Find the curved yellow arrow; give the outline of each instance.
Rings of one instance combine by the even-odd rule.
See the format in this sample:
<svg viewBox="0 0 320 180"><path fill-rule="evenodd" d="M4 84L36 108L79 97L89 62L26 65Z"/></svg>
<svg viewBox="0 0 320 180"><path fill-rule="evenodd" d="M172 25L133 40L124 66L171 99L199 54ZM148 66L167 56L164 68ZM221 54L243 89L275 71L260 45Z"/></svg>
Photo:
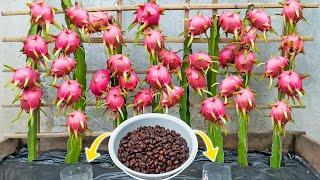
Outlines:
<svg viewBox="0 0 320 180"><path fill-rule="evenodd" d="M87 160L87 162L90 162L94 160L100 156L100 153L97 153L98 148L104 139L108 137L113 133L110 132L106 132L102 134L97 137L91 145L90 148L85 147L85 152Z"/></svg>
<svg viewBox="0 0 320 180"><path fill-rule="evenodd" d="M207 157L210 160L214 162L216 159L218 152L219 148L218 147L214 147L210 139L207 134L202 131L198 130L194 130L194 133L200 136L203 140L206 146L207 151L203 152L203 155Z"/></svg>

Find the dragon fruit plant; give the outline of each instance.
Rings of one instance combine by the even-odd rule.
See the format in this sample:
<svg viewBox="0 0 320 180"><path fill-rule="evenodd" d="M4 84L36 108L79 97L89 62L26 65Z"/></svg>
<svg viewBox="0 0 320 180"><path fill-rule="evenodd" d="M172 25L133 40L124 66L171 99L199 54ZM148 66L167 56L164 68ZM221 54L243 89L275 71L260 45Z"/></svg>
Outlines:
<svg viewBox="0 0 320 180"><path fill-rule="evenodd" d="M284 19L284 25L285 23L284 30L285 34L297 33L296 28L297 23L301 20L305 20L305 18L303 16L303 8L300 3L300 0L284 0L286 1L282 2L283 8L281 13Z"/></svg>

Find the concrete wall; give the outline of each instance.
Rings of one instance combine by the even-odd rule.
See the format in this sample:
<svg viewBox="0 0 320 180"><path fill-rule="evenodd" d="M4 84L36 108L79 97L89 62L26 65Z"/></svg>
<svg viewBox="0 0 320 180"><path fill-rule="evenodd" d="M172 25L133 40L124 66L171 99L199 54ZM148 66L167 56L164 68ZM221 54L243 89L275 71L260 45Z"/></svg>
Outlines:
<svg viewBox="0 0 320 180"><path fill-rule="evenodd" d="M303 12L308 20L308 24L303 22L299 23L299 32L304 35L313 35L315 38L315 42L305 42L305 55L300 55L297 59L297 71L301 73L307 73L311 75L304 83L304 87L306 91L306 95L303 100L306 107L305 109L293 109L293 116L296 124L291 123L287 127L288 130L301 130L306 131L308 135L320 140L320 110L318 106L320 102L319 96L320 92L319 60L320 54L320 39L318 32L320 13L318 9L307 9ZM1 104L9 104L13 98L13 94L9 89L5 89L3 85L12 75L8 73L2 73L2 65L7 64L17 67L23 66L26 57L19 52L23 43L4 43L0 42L0 59L1 63L0 74L1 83L0 94ZM0 36L25 35L29 25L27 16L16 16L6 17L0 16ZM19 109L4 109L0 106L0 140L3 139L3 134L10 132L25 132L27 117L13 124L9 122L18 114ZM183 30L183 11L167 11L161 19L161 28L164 34L170 36L178 36ZM252 87L257 94L257 104L271 104L277 98L276 90L268 91L267 88L268 81L257 76L252 79ZM102 44L85 44L88 69L96 69L104 66L106 58ZM54 109L47 108L48 116L41 119L41 131L58 132L65 131L64 125L66 117L57 115ZM249 130L253 132L263 132L270 131L272 126L268 114L268 110L261 110L261 112L252 112ZM110 130L112 126L111 118L106 122L108 114L104 114L103 111L93 111L93 108L88 108L87 112L90 116L90 128L95 131ZM134 48L130 43L124 50L125 54L129 54L137 69L144 69L148 64L147 57L143 47L138 47ZM270 43L268 44L260 44L261 55L257 55L259 60L263 62L271 56L278 53L277 49L280 43ZM26 9L25 1L11 0L2 0L0 3L0 10L9 10ZM274 28L281 35L281 29L282 17L274 15L281 11L278 9L274 10L267 10L272 17ZM54 97L55 91L48 86L52 79L46 78L42 80L45 87L45 98L47 102L51 102ZM106 1L98 0L94 1L86 0L79 0L86 6L113 5L115 0ZM198 128L203 128L204 122L200 116L197 109L192 110L193 127ZM237 130L237 125L233 110L229 110L231 118L228 128L231 132ZM124 12L124 29L127 29L128 24L133 20L132 12ZM193 46L193 51L207 51L207 44L198 44ZM158 0L158 4L180 3L184 3L184 0ZM166 44L170 49L177 50L182 49L182 44ZM123 0L127 4L136 4L144 2L143 0ZM59 7L59 1L55 0L46 0L55 7ZM192 92L192 102L199 102L201 99ZM208 3L212 0L194 0L193 3ZM176 107L169 113L178 116ZM58 14L57 18L59 22L63 22L62 16ZM264 1L252 0L251 2L272 2L266 0ZM237 3L243 3L248 2L245 0L238 0ZM126 34L132 37L134 30ZM262 68L256 68L256 72L261 72ZM198 12L193 10L190 14L194 15ZM235 2L223 0L224 3L230 3ZM202 11L207 15L211 11ZM87 76L90 81L91 74ZM317 2L311 0L306 2ZM242 17L245 11L242 11Z"/></svg>

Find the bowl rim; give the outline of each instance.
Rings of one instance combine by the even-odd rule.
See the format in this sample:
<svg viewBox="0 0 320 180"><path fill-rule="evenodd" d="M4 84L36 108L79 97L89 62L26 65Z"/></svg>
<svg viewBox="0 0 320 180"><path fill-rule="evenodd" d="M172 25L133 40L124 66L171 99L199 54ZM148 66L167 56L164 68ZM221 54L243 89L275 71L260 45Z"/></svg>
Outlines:
<svg viewBox="0 0 320 180"><path fill-rule="evenodd" d="M108 147L110 156L114 163L123 171L139 177L158 178L164 177L168 177L174 174L181 172L190 165L193 161L197 154L198 148L198 143L197 138L193 130L185 122L178 118L177 117L165 114L155 113L146 113L148 114L143 114L132 117L128 119L122 123L113 131L111 136L110 137ZM132 123L139 120L147 118L154 118L160 118L171 121L178 124L184 128L187 132L190 135L192 144L195 144L191 147L191 151L189 153L189 158L179 167L175 169L165 173L159 174L148 174L135 171L127 167L123 164L121 163L116 154L114 146L114 142L117 134L123 129Z"/></svg>

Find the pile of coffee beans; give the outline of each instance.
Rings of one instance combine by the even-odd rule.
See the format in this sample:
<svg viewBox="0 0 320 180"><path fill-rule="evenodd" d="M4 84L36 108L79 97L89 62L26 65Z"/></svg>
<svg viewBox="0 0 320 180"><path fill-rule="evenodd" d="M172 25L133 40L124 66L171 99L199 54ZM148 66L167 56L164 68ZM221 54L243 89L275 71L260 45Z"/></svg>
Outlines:
<svg viewBox="0 0 320 180"><path fill-rule="evenodd" d="M126 134L120 141L118 152L118 157L121 162L126 166L131 169L135 171L147 174L155 174L164 173L175 169L181 166L189 157L189 149L186 140L179 135L181 134L158 125L154 127L148 126L140 127L137 129Z"/></svg>

